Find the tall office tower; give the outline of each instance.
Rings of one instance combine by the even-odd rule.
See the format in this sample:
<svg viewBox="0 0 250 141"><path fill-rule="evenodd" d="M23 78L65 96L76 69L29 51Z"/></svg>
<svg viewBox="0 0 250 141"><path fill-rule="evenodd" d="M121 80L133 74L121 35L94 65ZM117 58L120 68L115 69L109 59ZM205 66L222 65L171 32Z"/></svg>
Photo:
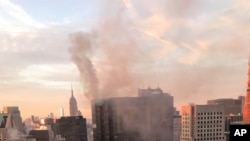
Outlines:
<svg viewBox="0 0 250 141"><path fill-rule="evenodd" d="M173 97L168 94L163 92L160 88L156 89L152 89L139 89L139 97L118 97L103 99L99 99L92 101L92 117L93 123L94 141L152 141L173 141L173 120L174 114L173 101Z"/></svg>
<svg viewBox="0 0 250 141"><path fill-rule="evenodd" d="M224 105L197 105L191 104L186 106L182 106L182 126L181 141L226 141L225 130Z"/></svg>
<svg viewBox="0 0 250 141"><path fill-rule="evenodd" d="M73 90L71 86L71 96L69 104L70 110L70 116L78 116L78 111L77 102L73 94Z"/></svg>
<svg viewBox="0 0 250 141"><path fill-rule="evenodd" d="M60 117L64 117L64 108L60 108Z"/></svg>
<svg viewBox="0 0 250 141"><path fill-rule="evenodd" d="M207 103L209 105L223 105L225 108L225 115L229 115L232 114L236 115L241 114L243 113L242 108L242 103L244 103L243 98L241 95L240 97L237 98L239 99L231 99L233 98L229 99L231 98L226 99L222 99L208 100Z"/></svg>
<svg viewBox="0 0 250 141"><path fill-rule="evenodd" d="M16 129L18 132L22 133L24 132L24 128L22 123L22 119L20 113L19 108L15 106L10 107L10 106L8 107L4 107L3 109L3 113L8 114L8 120L7 118L6 128L12 129Z"/></svg>
<svg viewBox="0 0 250 141"><path fill-rule="evenodd" d="M56 124L58 129L57 128L58 133L56 134L60 135L66 139L66 141L87 141L87 132L86 119L81 116L76 116L72 117L61 117L61 118L56 120Z"/></svg>
<svg viewBox="0 0 250 141"><path fill-rule="evenodd" d="M243 122L246 124L250 124L250 62L249 60L248 67L249 65L248 74L248 79L247 92L245 97L244 106L243 118Z"/></svg>
<svg viewBox="0 0 250 141"><path fill-rule="evenodd" d="M175 111L174 116L174 120L173 129L174 127L173 132L174 132L173 141L180 141L181 133L181 126L182 128L181 119L181 114L180 116L179 111Z"/></svg>

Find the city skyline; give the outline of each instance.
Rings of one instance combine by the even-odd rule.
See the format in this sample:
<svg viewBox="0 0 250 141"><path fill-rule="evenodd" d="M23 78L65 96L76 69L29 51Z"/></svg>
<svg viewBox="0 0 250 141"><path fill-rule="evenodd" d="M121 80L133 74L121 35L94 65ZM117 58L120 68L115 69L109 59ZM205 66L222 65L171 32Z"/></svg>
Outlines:
<svg viewBox="0 0 250 141"><path fill-rule="evenodd" d="M78 0L61 2L57 0L52 2L47 0L34 2L13 0L1 0L0 5L0 86L1 102L0 107L9 106L19 106L23 120L33 115L45 116L52 112L58 117L62 106L65 110L65 115L69 115L68 102L70 95L70 82L75 86L75 96L78 102L78 107L84 117L90 118L90 101L85 94L87 90L84 86L87 82L81 78L77 65L72 58L73 54L69 50L73 44L69 37L70 34L80 31L90 33L91 36L96 34L101 43L114 44L119 46L117 48L107 47L92 48L87 54L97 72L97 77L100 83L99 87L106 86L115 87L114 91L107 89L99 88L109 96L113 96L117 91L117 96L136 96L137 88L156 87L160 87L174 96L174 105L178 108L190 102L200 104L205 103L207 99L226 98L235 98L241 95L245 96L247 77L250 39L249 16L250 7L247 0L237 1L229 0L202 2L191 0L185 3L160 0L156 2L152 1L143 2L142 0L136 1L131 0L113 1L113 5L108 5L107 1L93 0L82 1ZM125 43L118 37L124 34ZM117 74L125 68L124 75ZM110 38L118 42L109 42ZM122 16L113 14L121 12ZM126 80L121 85L120 80ZM121 22L119 17L124 17ZM110 77L115 79L110 81Z"/></svg>

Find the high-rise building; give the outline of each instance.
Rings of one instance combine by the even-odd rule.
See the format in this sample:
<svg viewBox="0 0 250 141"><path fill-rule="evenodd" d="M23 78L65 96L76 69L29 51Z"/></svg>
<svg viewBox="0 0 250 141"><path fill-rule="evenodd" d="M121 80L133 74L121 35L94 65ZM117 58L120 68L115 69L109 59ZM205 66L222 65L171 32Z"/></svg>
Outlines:
<svg viewBox="0 0 250 141"><path fill-rule="evenodd" d="M64 108L60 108L60 117L64 117Z"/></svg>
<svg viewBox="0 0 250 141"><path fill-rule="evenodd" d="M56 124L58 129L56 130L58 131L57 135L60 135L66 139L66 141L87 141L87 134L86 119L81 116L75 116L71 117L61 117L61 118L56 120Z"/></svg>
<svg viewBox="0 0 250 141"><path fill-rule="evenodd" d="M248 71L248 81L247 90L244 103L244 107L243 118L243 122L246 124L250 124L250 59L248 65L249 66Z"/></svg>
<svg viewBox="0 0 250 141"><path fill-rule="evenodd" d="M182 106L182 124L181 141L224 141L226 140L225 129L224 106L222 105L197 105L191 104L186 106Z"/></svg>
<svg viewBox="0 0 250 141"><path fill-rule="evenodd" d="M117 97L104 99L100 99L92 101L92 110L94 141L152 141L173 141L173 119L174 115L173 98L172 96L168 94L163 92L160 88L154 89L148 88L150 89L138 89L139 97Z"/></svg>
<svg viewBox="0 0 250 141"><path fill-rule="evenodd" d="M242 109L242 105L244 102L244 97L240 96L239 95L238 99L231 99L233 98L229 99L231 98L226 99L222 99L208 100L207 103L209 105L223 105L225 109L225 115L229 115L232 114L236 115L241 114L243 113Z"/></svg>
<svg viewBox="0 0 250 141"><path fill-rule="evenodd" d="M11 129L13 128L17 130L18 132L23 133L24 131L24 127L22 123L22 120L20 112L18 107L16 106L7 106L9 107L4 107L3 109L3 113L8 114L8 120L7 118L6 128L11 128Z"/></svg>
<svg viewBox="0 0 250 141"><path fill-rule="evenodd" d="M182 124L181 123L181 114L180 116L179 111L175 111L174 116L174 122L173 127L174 127L173 131L174 133L173 140L176 141L180 141L181 133Z"/></svg>
<svg viewBox="0 0 250 141"><path fill-rule="evenodd" d="M71 97L69 102L70 112L70 116L78 116L78 111L77 102L73 94L73 90L71 86Z"/></svg>

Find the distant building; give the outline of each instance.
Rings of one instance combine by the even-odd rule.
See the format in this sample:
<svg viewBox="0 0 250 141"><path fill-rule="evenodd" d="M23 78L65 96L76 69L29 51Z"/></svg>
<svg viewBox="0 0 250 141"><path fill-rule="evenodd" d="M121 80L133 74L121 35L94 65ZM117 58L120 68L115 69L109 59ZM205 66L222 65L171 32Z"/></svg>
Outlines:
<svg viewBox="0 0 250 141"><path fill-rule="evenodd" d="M81 116L75 116L71 117L61 117L61 118L56 120L57 129L58 133L56 134L60 135L66 139L66 141L87 141L87 134L86 119Z"/></svg>
<svg viewBox="0 0 250 141"><path fill-rule="evenodd" d="M147 89L139 89L138 91L139 97L119 97L104 99L100 99L92 101L92 110L94 141L167 141L173 141L173 120L174 114L173 101L173 97L168 94L163 92L160 88L154 89L149 88Z"/></svg>
<svg viewBox="0 0 250 141"><path fill-rule="evenodd" d="M8 124L7 122L6 128L13 128L14 125L15 127L18 131L18 132L23 133L24 133L24 127L22 121L21 115L18 107L16 106L9 106L7 107L3 107L3 112L4 114L8 114L8 117L11 118L10 121L14 121L15 124L11 123L13 124Z"/></svg>
<svg viewBox="0 0 250 141"><path fill-rule="evenodd" d="M232 114L237 115L243 113L242 104L243 106L244 101L244 97L241 96L237 99L222 99L208 100L207 103L209 105L223 105L225 108L225 115L229 115Z"/></svg>
<svg viewBox="0 0 250 141"><path fill-rule="evenodd" d="M60 117L64 117L64 108L60 108Z"/></svg>
<svg viewBox="0 0 250 141"><path fill-rule="evenodd" d="M52 113L51 112L48 116L48 118L50 118L54 119L54 114Z"/></svg>
<svg viewBox="0 0 250 141"><path fill-rule="evenodd" d="M88 141L93 141L93 128L91 123L87 123L87 129Z"/></svg>
<svg viewBox="0 0 250 141"><path fill-rule="evenodd" d="M3 140L8 138L8 135L7 128L5 128L6 126L8 115L9 114L0 114L0 139Z"/></svg>
<svg viewBox="0 0 250 141"><path fill-rule="evenodd" d="M35 137L36 141L52 141L52 138L50 138L49 131L47 130L32 130L29 132L29 136L30 134L34 139Z"/></svg>
<svg viewBox="0 0 250 141"><path fill-rule="evenodd" d="M224 116L225 114L223 105L197 105L191 104L186 106L182 106L182 126L181 141L224 141L226 140L225 131L225 120Z"/></svg>
<svg viewBox="0 0 250 141"><path fill-rule="evenodd" d="M78 111L77 102L73 94L73 90L71 86L71 97L69 103L70 112L70 116L78 116Z"/></svg>
<svg viewBox="0 0 250 141"><path fill-rule="evenodd" d="M175 111L174 118L174 124L173 125L174 129L173 130L174 134L173 138L175 138L172 140L176 141L180 141L181 133L182 126L181 121L181 114L180 116L179 111Z"/></svg>
<svg viewBox="0 0 250 141"><path fill-rule="evenodd" d="M42 119L40 123L40 129L44 129L49 130L49 135L50 133L51 138L55 138L57 131L56 123L55 123L53 118L44 118L46 119Z"/></svg>

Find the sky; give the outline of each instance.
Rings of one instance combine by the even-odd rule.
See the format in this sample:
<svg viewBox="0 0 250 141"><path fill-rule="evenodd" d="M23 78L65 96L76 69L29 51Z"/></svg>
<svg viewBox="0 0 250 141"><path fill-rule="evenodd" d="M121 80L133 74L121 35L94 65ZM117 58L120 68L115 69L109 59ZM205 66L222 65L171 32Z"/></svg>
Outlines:
<svg viewBox="0 0 250 141"><path fill-rule="evenodd" d="M211 0L207 1L195 0L188 0L184 2L180 0L150 0L146 1L140 0L52 0L38 0L34 1L26 0L0 0L0 92L1 98L0 107L7 106L19 106L23 119L35 115L43 117L52 112L58 117L60 108L64 107L66 116L69 112L70 85L73 84L74 94L77 99L79 108L85 117L91 118L90 105L90 96L86 94L91 86L88 66L79 64L77 56L89 60L99 83L97 95L101 97L116 96L136 96L137 88L160 87L165 91L171 93L174 97L175 106L179 109L183 105L191 103L204 104L208 99L225 98L236 98L240 95L245 95L247 80L247 76L250 42L250 2L246 0ZM81 50L87 34L95 43L85 50ZM81 42L77 44L77 37L81 35L76 33L82 33Z"/></svg>

